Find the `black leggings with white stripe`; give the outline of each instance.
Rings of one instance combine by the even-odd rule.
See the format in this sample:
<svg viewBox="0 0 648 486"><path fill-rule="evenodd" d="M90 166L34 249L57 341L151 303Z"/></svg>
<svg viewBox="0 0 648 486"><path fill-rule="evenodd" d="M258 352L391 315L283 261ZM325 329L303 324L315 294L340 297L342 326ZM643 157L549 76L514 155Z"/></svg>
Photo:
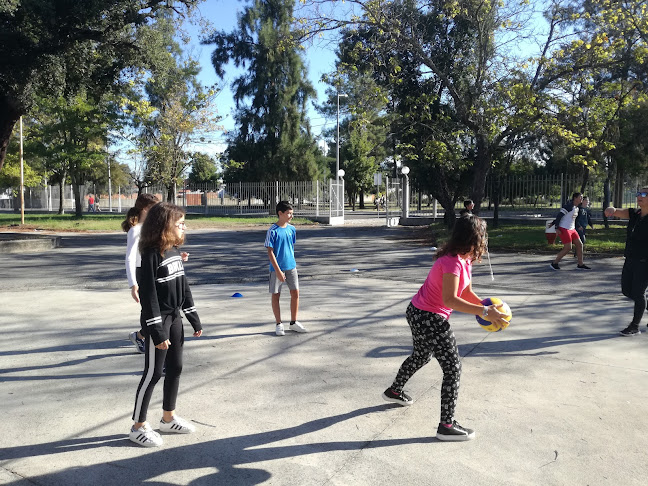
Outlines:
<svg viewBox="0 0 648 486"><path fill-rule="evenodd" d="M408 380L434 356L441 366L443 373L443 379L441 389L441 422L448 424L453 422L454 415L457 402L462 367L454 334L447 319L440 315L419 309L410 303L406 312L406 317L412 333L413 341L413 352L402 364L392 385L391 389L397 392L401 391Z"/></svg>
<svg viewBox="0 0 648 486"><path fill-rule="evenodd" d="M157 383L162 376L164 366L166 365L163 393L163 411L175 411L180 377L183 365L183 354L184 334L182 320L179 313L168 315L162 315L162 323L169 337L171 344L167 350L156 349L149 333L145 329L141 330L146 339L146 345L144 371L137 390L133 418L135 422L145 422L148 408L154 388Z"/></svg>

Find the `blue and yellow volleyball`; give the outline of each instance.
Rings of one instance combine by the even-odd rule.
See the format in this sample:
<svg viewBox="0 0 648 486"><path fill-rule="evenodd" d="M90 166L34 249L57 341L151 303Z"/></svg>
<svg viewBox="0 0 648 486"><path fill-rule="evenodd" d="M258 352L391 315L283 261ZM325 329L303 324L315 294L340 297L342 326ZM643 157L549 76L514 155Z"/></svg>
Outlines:
<svg viewBox="0 0 648 486"><path fill-rule="evenodd" d="M485 306L498 305L498 311L507 315L504 319L508 322L504 327L490 321L489 316L484 317L480 316L476 316L477 321L482 328L490 332L498 332L506 328L512 317L512 313L510 307L501 299L495 297L491 298L487 298L481 301L481 304Z"/></svg>

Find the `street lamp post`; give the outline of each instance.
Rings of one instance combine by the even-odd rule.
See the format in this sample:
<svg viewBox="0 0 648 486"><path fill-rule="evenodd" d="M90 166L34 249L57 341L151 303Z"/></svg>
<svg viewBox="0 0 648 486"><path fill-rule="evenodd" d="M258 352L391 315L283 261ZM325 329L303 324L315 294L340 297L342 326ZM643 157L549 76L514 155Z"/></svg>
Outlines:
<svg viewBox="0 0 648 486"><path fill-rule="evenodd" d="M339 106L339 102L341 97L346 97L349 95L345 94L337 93L337 126L336 149L336 167L335 171L336 175L336 184L339 184L339 173L340 168L339 159L339 129L340 125L339 120L339 113L340 111Z"/></svg>
<svg viewBox="0 0 648 486"><path fill-rule="evenodd" d="M403 199L402 204L403 205L402 212L403 218L409 218L409 176L410 168L407 166L402 166L401 172L403 175L403 191L402 195Z"/></svg>

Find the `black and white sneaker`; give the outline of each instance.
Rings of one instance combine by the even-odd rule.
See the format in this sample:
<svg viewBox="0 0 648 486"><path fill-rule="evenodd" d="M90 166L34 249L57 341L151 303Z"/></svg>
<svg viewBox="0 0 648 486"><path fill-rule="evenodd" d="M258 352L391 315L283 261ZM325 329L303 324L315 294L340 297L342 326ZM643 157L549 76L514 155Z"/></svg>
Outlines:
<svg viewBox="0 0 648 486"><path fill-rule="evenodd" d="M556 263L551 262L550 267L554 270L560 270L560 266Z"/></svg>
<svg viewBox="0 0 648 486"><path fill-rule="evenodd" d="M163 441L159 434L153 430L148 423L144 423L139 429L135 429L132 427L129 434L129 439L134 442L144 447L158 447L162 445Z"/></svg>
<svg viewBox="0 0 648 486"><path fill-rule="evenodd" d="M635 324L631 324L624 329L625 330L620 331L621 336L630 337L635 336L641 334L641 332L639 329L638 325Z"/></svg>
<svg viewBox="0 0 648 486"><path fill-rule="evenodd" d="M409 406L413 404L413 399L403 391L399 392L396 392L389 388L383 392L382 396L384 400L392 403L396 403L402 406Z"/></svg>
<svg viewBox="0 0 648 486"><path fill-rule="evenodd" d="M174 415L171 422L166 422L162 419L159 425L159 431L166 433L173 433L186 434L194 432L196 430L194 426L190 423L184 419L176 415Z"/></svg>
<svg viewBox="0 0 648 486"><path fill-rule="evenodd" d="M475 434L474 430L463 427L453 420L453 423L448 426L442 423L438 426L436 438L442 441L467 441L475 438Z"/></svg>
<svg viewBox="0 0 648 486"><path fill-rule="evenodd" d="M592 268L584 264L581 265L577 265L578 270L579 269L589 270Z"/></svg>

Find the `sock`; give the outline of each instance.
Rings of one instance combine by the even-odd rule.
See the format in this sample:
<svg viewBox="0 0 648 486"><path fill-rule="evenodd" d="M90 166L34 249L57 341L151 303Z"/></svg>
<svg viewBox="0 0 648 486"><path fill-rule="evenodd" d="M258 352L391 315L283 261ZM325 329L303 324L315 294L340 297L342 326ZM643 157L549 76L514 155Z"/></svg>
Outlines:
<svg viewBox="0 0 648 486"><path fill-rule="evenodd" d="M296 321L292 320L294 321L290 321L290 325L294 325Z"/></svg>

